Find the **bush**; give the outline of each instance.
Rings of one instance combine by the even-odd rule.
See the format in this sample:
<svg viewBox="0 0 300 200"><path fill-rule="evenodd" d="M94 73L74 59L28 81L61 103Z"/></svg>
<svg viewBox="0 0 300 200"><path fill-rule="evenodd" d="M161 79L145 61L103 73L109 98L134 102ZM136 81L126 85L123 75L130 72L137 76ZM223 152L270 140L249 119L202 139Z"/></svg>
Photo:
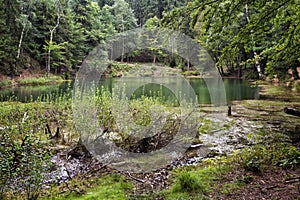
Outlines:
<svg viewBox="0 0 300 200"><path fill-rule="evenodd" d="M50 156L50 152L44 148L40 140L32 135L26 135L20 142L12 140L12 138L7 134L2 132L1 135L0 162L0 199L4 198L6 192L12 193L15 191L21 190L21 192L26 194L26 199L37 199L40 193L45 173L50 170L51 166L51 162L49 160Z"/></svg>
<svg viewBox="0 0 300 200"><path fill-rule="evenodd" d="M3 102L0 108L0 120L1 118L0 134L0 199L5 197L9 198L8 194L21 196L25 195L27 199L38 199L45 174L50 170L51 166L50 158L51 154L41 139L43 132L43 119L36 114L40 111L23 106L19 107L19 103L5 105Z"/></svg>

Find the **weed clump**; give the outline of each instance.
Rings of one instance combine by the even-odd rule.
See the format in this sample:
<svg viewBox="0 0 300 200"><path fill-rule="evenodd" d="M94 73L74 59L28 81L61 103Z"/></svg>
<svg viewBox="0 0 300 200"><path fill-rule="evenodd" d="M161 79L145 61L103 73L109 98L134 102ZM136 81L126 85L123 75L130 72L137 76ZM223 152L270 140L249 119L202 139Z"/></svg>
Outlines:
<svg viewBox="0 0 300 200"><path fill-rule="evenodd" d="M200 181L195 175L190 173L191 172L185 171L180 174L179 175L177 179L177 187L175 187L175 191L182 192L195 192L199 191L203 192L204 190L203 186L202 186Z"/></svg>

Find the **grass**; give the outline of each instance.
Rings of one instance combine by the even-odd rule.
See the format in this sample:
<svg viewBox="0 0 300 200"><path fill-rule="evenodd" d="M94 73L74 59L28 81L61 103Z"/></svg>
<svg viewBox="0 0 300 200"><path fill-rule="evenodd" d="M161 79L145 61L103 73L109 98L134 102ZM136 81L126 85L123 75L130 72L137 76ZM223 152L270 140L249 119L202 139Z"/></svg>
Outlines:
<svg viewBox="0 0 300 200"><path fill-rule="evenodd" d="M173 175L171 180L172 184L171 188L162 192L162 193L166 199L208 199L208 194L214 191L215 184L220 178L228 172L229 167L225 165L220 165L210 161L205 162L196 167L186 167L173 171Z"/></svg>
<svg viewBox="0 0 300 200"><path fill-rule="evenodd" d="M18 79L17 81L18 85L44 85L50 83L58 83L63 81L63 80L60 76L52 75L48 76L50 77L35 77L23 79Z"/></svg>
<svg viewBox="0 0 300 200"><path fill-rule="evenodd" d="M1 80L0 83L0 88L3 87L7 87L12 85L12 81L10 80L9 80L3 79L5 80Z"/></svg>
<svg viewBox="0 0 300 200"><path fill-rule="evenodd" d="M85 181L79 181L81 182L76 181L72 183L69 183L70 187L73 187L75 186L78 187L73 190L78 192L73 192L69 194L61 195L63 196L58 196L54 193L54 197L46 197L41 199L50 200L101 200L105 199L110 200L121 200L128 199L127 194L126 196L127 192L128 191L132 189L132 185L126 181L123 177L117 174L113 174L115 175L110 175L99 178L92 183L91 182L88 184L92 184L93 188L88 188L87 186L82 184ZM85 193L83 194L78 194L80 193Z"/></svg>
<svg viewBox="0 0 300 200"><path fill-rule="evenodd" d="M11 87L11 86L22 85L33 85L31 86L40 85L45 85L51 83L59 83L63 82L63 80L60 76L54 75L50 75L49 77L43 76L45 77L29 77L24 79L20 79L14 80L4 79L0 81L0 88Z"/></svg>

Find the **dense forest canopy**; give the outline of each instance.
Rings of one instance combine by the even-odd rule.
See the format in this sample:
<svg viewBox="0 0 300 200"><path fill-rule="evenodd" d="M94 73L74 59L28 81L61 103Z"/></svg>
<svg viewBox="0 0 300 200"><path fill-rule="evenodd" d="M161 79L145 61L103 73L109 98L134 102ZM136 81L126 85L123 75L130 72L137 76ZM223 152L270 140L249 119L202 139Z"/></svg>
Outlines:
<svg viewBox="0 0 300 200"><path fill-rule="evenodd" d="M207 48L215 61L222 74L224 65L232 70L237 69L241 72L241 68L248 65L256 67L259 76L276 74L278 71L285 72L286 69L291 68L299 67L300 57L300 11L300 0L294 0L277 1L265 0L248 1L236 0L230 1L226 0L196 0L183 7L175 9L168 13L162 20L162 24L167 27L181 30L187 33L193 33L194 38ZM295 78L298 78L296 73L294 73Z"/></svg>
<svg viewBox="0 0 300 200"><path fill-rule="evenodd" d="M196 40L208 50L221 73L238 70L240 77L244 68L252 68L256 71L257 78L263 78L267 75L284 74L289 67L295 72L300 65L300 0L271 1L267 0L244 1L238 0L121 0L2 0L0 8L0 73L12 76L17 75L20 69L34 69L43 70L47 73L65 73L74 72L91 50L109 36L138 27L165 27L170 29L179 30ZM151 50L156 52L154 61L167 61L172 67L181 66L185 71L190 69L189 63L181 59L168 55L157 50ZM144 54L140 52L135 52L137 57ZM298 78L296 72L293 77Z"/></svg>

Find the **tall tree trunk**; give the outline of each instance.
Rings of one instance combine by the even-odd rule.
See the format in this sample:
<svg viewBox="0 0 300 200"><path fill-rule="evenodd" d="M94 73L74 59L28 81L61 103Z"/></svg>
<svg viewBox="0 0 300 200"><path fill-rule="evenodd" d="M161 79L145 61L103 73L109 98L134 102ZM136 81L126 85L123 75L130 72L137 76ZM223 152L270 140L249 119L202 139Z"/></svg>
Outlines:
<svg viewBox="0 0 300 200"><path fill-rule="evenodd" d="M54 32L58 27L60 23L60 14L58 10L57 22L55 26L54 25L53 29L50 30L50 37L49 46L48 53L47 68L47 75L48 77L51 69L51 46L53 42L53 36Z"/></svg>
<svg viewBox="0 0 300 200"><path fill-rule="evenodd" d="M124 20L122 15L122 32L123 30L122 37L122 47L121 58L121 62L125 61L124 60L125 45L125 40L123 35L124 33L125 28L124 25Z"/></svg>
<svg viewBox="0 0 300 200"><path fill-rule="evenodd" d="M257 58L257 51L256 53L255 48L253 34L253 30L251 30L251 34L253 47L253 51L255 63L255 66L258 73L259 79L262 79L263 78L262 69L261 71L261 66L258 59ZM247 22L250 23L249 10L247 3L245 6L246 14Z"/></svg>
<svg viewBox="0 0 300 200"><path fill-rule="evenodd" d="M21 50L22 43L23 39L26 26L26 24L24 21L22 30L21 35L19 41L17 55L17 59L19 59L20 58Z"/></svg>
<svg viewBox="0 0 300 200"><path fill-rule="evenodd" d="M122 47L121 58L121 62L125 61L124 60L125 44L125 40L126 39L122 38Z"/></svg>
<svg viewBox="0 0 300 200"><path fill-rule="evenodd" d="M187 48L187 71L190 71L190 56L189 58L190 54L190 50L188 46Z"/></svg>
<svg viewBox="0 0 300 200"><path fill-rule="evenodd" d="M242 76L242 66L241 62L242 58L241 53L240 51L237 62L238 66L238 78L241 78Z"/></svg>
<svg viewBox="0 0 300 200"><path fill-rule="evenodd" d="M156 55L154 53L153 60L153 64L157 63L156 62Z"/></svg>

